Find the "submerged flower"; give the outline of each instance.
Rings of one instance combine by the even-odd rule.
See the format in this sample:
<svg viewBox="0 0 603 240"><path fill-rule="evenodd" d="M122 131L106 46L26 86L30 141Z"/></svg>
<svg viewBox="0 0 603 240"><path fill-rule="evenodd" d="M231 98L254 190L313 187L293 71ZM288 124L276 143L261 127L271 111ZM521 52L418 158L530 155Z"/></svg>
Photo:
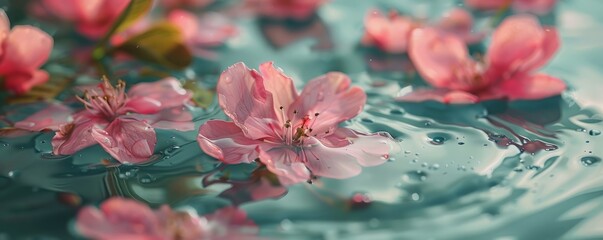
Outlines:
<svg viewBox="0 0 603 240"><path fill-rule="evenodd" d="M214 0L160 0L160 4L167 8L180 8L178 7L185 8L187 7L202 8L214 2Z"/></svg>
<svg viewBox="0 0 603 240"><path fill-rule="evenodd" d="M511 5L516 11L525 12L531 12L541 14L547 13L551 11L556 4L557 0L465 0L465 4L470 7L475 9L486 10L492 10L501 9L509 5Z"/></svg>
<svg viewBox="0 0 603 240"><path fill-rule="evenodd" d="M267 17L279 19L285 19L290 18L300 20L304 20L312 16L320 6L327 2L329 0L247 0L247 4L253 8L261 15Z"/></svg>
<svg viewBox="0 0 603 240"><path fill-rule="evenodd" d="M192 130L192 124L186 114L182 114L184 104L190 100L191 94L182 88L177 80L172 78L168 78L152 83L141 83L133 86L126 95L125 90L125 83L120 81L115 88L105 79L97 88L86 91L83 98L79 98L87 108L73 115L73 122L62 125L51 141L54 154L69 155L87 147L98 143L110 154L120 162L141 163L147 161L152 154L157 140L153 127L183 130ZM168 120L182 121L180 123L170 124Z"/></svg>
<svg viewBox="0 0 603 240"><path fill-rule="evenodd" d="M458 37L442 33L430 28L420 29L413 32L409 54L419 73L429 84L439 89L431 90L420 90L401 97L400 100L413 101L436 100L448 103L465 103L491 99L504 98L509 100L524 99L540 99L560 94L566 87L563 81L548 75L540 74L533 74L533 71L543 66L553 55L559 47L559 36L554 28L542 27L536 18L526 15L516 15L507 19L495 30L487 54L483 57L477 56L475 60L470 57L466 46Z"/></svg>
<svg viewBox="0 0 603 240"><path fill-rule="evenodd" d="M217 85L218 100L221 107L232 122L220 120L211 120L202 125L199 131L198 140L201 148L208 154L228 164L249 163L256 160L265 165L269 171L276 175L282 185L289 185L309 180L314 176L334 178L348 178L361 173L361 166L371 166L380 164L388 160L390 149L389 138L378 134L367 135L345 128L338 127L339 123L352 118L361 112L367 98L361 87L350 87L350 80L344 73L332 72L310 81L301 93L297 92L291 79L268 62L260 65L260 71L250 70L242 63L237 63L223 72Z"/></svg>
<svg viewBox="0 0 603 240"><path fill-rule="evenodd" d="M409 17L402 16L393 11L387 16L383 15L379 10L371 10L364 19L365 28L365 32L361 43L366 46L374 46L385 52L392 53L404 53L407 51L408 43L411 34L413 30L419 27L420 23Z"/></svg>
<svg viewBox="0 0 603 240"><path fill-rule="evenodd" d="M78 32L87 37L94 39L98 39L104 35L116 21L120 15L126 8L130 1L122 0L96 0L92 1L88 0L40 0L41 8L45 9L50 12L50 14L60 19L74 23Z"/></svg>
<svg viewBox="0 0 603 240"><path fill-rule="evenodd" d="M82 235L93 239L108 240L143 239L148 240L177 240L232 239L251 239L258 231L257 227L251 220L247 219L246 213L239 209L232 207L228 207L217 210L215 213L199 217L194 211L173 211L169 206L165 205L154 211L147 206L137 201L116 197L105 201L97 208L88 206L83 208L78 214L76 222L76 229Z"/></svg>
<svg viewBox="0 0 603 240"><path fill-rule="evenodd" d="M0 9L0 76L4 81L4 87L8 90L16 94L22 94L30 90L33 86L45 83L50 78L47 72L39 69L47 60L53 48L53 40L51 36L37 28L32 26L16 26L11 29L8 17L4 11Z"/></svg>

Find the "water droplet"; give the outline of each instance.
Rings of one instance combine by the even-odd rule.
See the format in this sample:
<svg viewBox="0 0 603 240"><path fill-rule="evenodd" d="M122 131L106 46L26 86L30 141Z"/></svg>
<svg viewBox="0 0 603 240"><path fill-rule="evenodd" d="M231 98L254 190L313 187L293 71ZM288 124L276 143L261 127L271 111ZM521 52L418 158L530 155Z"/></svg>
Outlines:
<svg viewBox="0 0 603 240"><path fill-rule="evenodd" d="M462 142L458 142L458 145L464 145L466 143Z"/></svg>
<svg viewBox="0 0 603 240"><path fill-rule="evenodd" d="M418 170L414 171L410 171L403 175L402 179L406 182L411 183L419 183L424 181L427 179L428 175L427 173L421 170Z"/></svg>
<svg viewBox="0 0 603 240"><path fill-rule="evenodd" d="M290 231L293 227L293 222L292 224L291 220L287 219L283 219L280 224L280 228L284 231Z"/></svg>
<svg viewBox="0 0 603 240"><path fill-rule="evenodd" d="M601 134L601 131L597 130L593 130L595 129L589 131L589 135L593 136L597 136Z"/></svg>
<svg viewBox="0 0 603 240"><path fill-rule="evenodd" d="M440 167L440 165L436 163L434 164L431 165L431 167L430 165L428 169L431 170L438 170Z"/></svg>
<svg viewBox="0 0 603 240"><path fill-rule="evenodd" d="M421 195L418 193L412 193L411 195L411 199L414 201L418 201L421 200Z"/></svg>
<svg viewBox="0 0 603 240"><path fill-rule="evenodd" d="M9 171L7 175L9 176L7 177L14 178L18 175L18 171L14 170L13 171Z"/></svg>
<svg viewBox="0 0 603 240"><path fill-rule="evenodd" d="M587 157L582 157L581 160L580 160L583 165L588 167L591 166L592 166L600 162L601 162L601 158L594 156L585 156Z"/></svg>
<svg viewBox="0 0 603 240"><path fill-rule="evenodd" d="M440 145L444 143L446 139L442 137L436 137L432 139L430 143L434 144L435 145Z"/></svg>
<svg viewBox="0 0 603 240"><path fill-rule="evenodd" d="M405 149L404 154L410 154L412 152L407 150L406 150Z"/></svg>

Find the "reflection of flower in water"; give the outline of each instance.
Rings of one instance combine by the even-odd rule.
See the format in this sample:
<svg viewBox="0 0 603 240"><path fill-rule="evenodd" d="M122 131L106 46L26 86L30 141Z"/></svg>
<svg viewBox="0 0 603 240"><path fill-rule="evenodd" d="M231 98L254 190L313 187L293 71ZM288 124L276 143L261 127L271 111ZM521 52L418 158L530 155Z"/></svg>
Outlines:
<svg viewBox="0 0 603 240"><path fill-rule="evenodd" d="M260 72L248 69L244 64L238 63L227 69L221 76L217 86L217 91L220 106L233 121L211 120L200 127L198 139L201 147L206 153L228 164L247 163L257 160L266 166L269 171L277 175L279 182L285 186L309 180L314 176L337 178L347 178L359 174L362 166L370 166L384 163L389 157L390 149L389 138L378 134L369 135L338 127L338 124L355 116L361 111L366 100L366 96L360 87L350 87L350 79L342 73L328 73L309 82L300 94L295 90L292 80L277 69L270 63L265 63L260 66Z"/></svg>
<svg viewBox="0 0 603 240"><path fill-rule="evenodd" d="M409 55L424 80L437 89L419 89L398 99L404 101L417 101L434 100L449 103L471 103L483 100L505 98L510 100L525 99L539 99L557 95L564 91L566 87L564 82L554 77L543 74L531 73L545 64L553 55L559 46L559 36L554 28L542 27L536 18L528 15L518 15L506 19L495 31L487 54L483 58L477 55L476 60L470 58L464 42L459 38L452 35L444 34L432 28L418 29L412 33Z"/></svg>
<svg viewBox="0 0 603 240"><path fill-rule="evenodd" d="M212 214L199 216L193 211L173 211L169 206L165 205L154 211L144 204L132 200L116 197L107 200L101 204L100 208L90 207L85 207L79 212L76 223L76 228L83 236L95 239L156 239L160 240L177 239L253 239L258 230L256 225L250 220L242 210L232 207L221 208Z"/></svg>

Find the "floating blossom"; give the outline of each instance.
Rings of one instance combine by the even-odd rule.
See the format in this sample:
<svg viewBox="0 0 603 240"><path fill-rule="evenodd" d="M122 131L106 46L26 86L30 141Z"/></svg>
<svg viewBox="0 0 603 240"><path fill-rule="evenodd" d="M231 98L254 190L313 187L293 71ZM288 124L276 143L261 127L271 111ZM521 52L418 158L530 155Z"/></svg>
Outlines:
<svg viewBox="0 0 603 240"><path fill-rule="evenodd" d="M123 11L125 10L130 1L120 0L96 0L92 1L88 0L40 0L41 8L45 9L52 15L60 19L74 23L77 31L83 35L92 39L97 39L103 36L115 22Z"/></svg>
<svg viewBox="0 0 603 240"><path fill-rule="evenodd" d="M82 235L93 239L106 240L146 239L161 240L181 239L186 240L217 239L252 239L259 229L251 220L247 219L246 213L239 209L232 207L221 208L211 215L199 216L191 211L173 211L169 206L165 205L154 211L147 206L137 201L115 197L105 201L97 208L88 206L79 211L76 222L76 229Z"/></svg>
<svg viewBox="0 0 603 240"><path fill-rule="evenodd" d="M299 20L304 20L310 18L316 11L319 7L329 0L247 0L247 4L256 10L260 15L271 18L280 19L285 19L289 18Z"/></svg>
<svg viewBox="0 0 603 240"><path fill-rule="evenodd" d="M227 18L220 14L216 13L206 13L200 18L186 11L180 10L173 10L167 15L167 20L180 28L181 31L186 44L192 52L199 56L211 57L214 55L206 48L216 47L222 45L227 40L237 34L238 30Z"/></svg>
<svg viewBox="0 0 603 240"><path fill-rule="evenodd" d="M389 16L385 16L378 10L371 10L364 19L365 28L365 32L361 42L366 46L374 46L385 52L392 53L404 53L407 51L408 43L411 34L413 30L420 26L420 23L409 17L402 16L394 11L390 12Z"/></svg>
<svg viewBox="0 0 603 240"><path fill-rule="evenodd" d="M47 60L53 48L53 38L46 33L35 27L26 25L22 26L16 26L11 29L9 20L4 10L0 10L0 75L4 80L4 87L8 90L16 94L22 94L28 91L34 86L45 83L50 78L47 72L39 69Z"/></svg>
<svg viewBox="0 0 603 240"><path fill-rule="evenodd" d="M470 7L475 9L484 10L492 10L501 9L509 5L511 5L516 11L525 12L530 12L534 13L543 14L550 12L554 7L557 1L558 0L465 0L465 4Z"/></svg>
<svg viewBox="0 0 603 240"><path fill-rule="evenodd" d="M87 108L73 115L73 122L62 125L52 140L53 154L69 155L87 147L98 143L112 156L121 162L140 163L147 161L152 154L157 140L153 127L183 130L192 130L191 116L183 112L182 107L191 99L191 94L182 88L177 80L172 78L168 78L152 83L141 83L133 86L126 96L125 89L125 83L120 81L115 88L105 79L97 88L86 91L83 98L79 98Z"/></svg>
<svg viewBox="0 0 603 240"><path fill-rule="evenodd" d="M297 92L291 79L268 62L260 65L260 72L248 69L243 63L237 63L222 73L217 85L218 100L221 107L232 122L220 120L211 120L202 125L199 131L198 140L201 148L208 154L228 164L249 163L257 160L266 166L268 170L276 175L282 185L289 185L310 180L314 176L334 178L348 178L359 174L362 166L371 166L380 164L388 160L390 149L389 138L378 134L367 135L345 128L338 127L339 123L352 118L361 112L367 97L360 87L350 87L350 80L345 74L334 72L321 76L309 82L301 93Z"/></svg>
<svg viewBox="0 0 603 240"><path fill-rule="evenodd" d="M31 131L41 131L46 129L56 131L60 129L60 126L71 121L71 116L73 111L70 107L66 106L61 103L57 102L49 102L47 103L42 103L44 107L41 111L35 113L22 120L15 123L14 126L16 128L23 129Z"/></svg>
<svg viewBox="0 0 603 240"><path fill-rule="evenodd" d="M185 8L190 7L197 8L201 8L205 7L214 2L214 0L160 0L160 4L167 8Z"/></svg>
<svg viewBox="0 0 603 240"><path fill-rule="evenodd" d="M475 61L469 57L467 48L460 38L452 35L444 34L434 29L428 28L416 30L412 35L409 54L419 73L429 84L439 89L431 90L419 90L400 97L400 100L411 101L438 100L447 103L471 103L483 100L505 98L509 100L526 99L540 99L560 94L566 87L564 82L554 77L543 74L531 73L545 64L553 55L559 47L559 36L554 28L542 27L536 18L528 15L517 15L508 18L496 29L493 35L491 44L486 55L482 59L478 56Z"/></svg>
<svg viewBox="0 0 603 240"><path fill-rule="evenodd" d="M370 10L364 20L365 30L361 43L366 46L374 46L384 52L396 54L408 52L407 51L411 35L414 30L427 24L411 17L399 15L396 11L391 11L387 17L378 10ZM444 14L444 15L434 26L438 29L448 33L456 35L462 38L466 43L470 44L478 42L484 37L484 33L475 33L472 31L474 22L472 16L466 11L460 8L456 8Z"/></svg>
<svg viewBox="0 0 603 240"><path fill-rule="evenodd" d="M437 28L451 34L453 34L461 38L465 43L470 44L476 43L482 40L486 35L482 32L473 32L474 20L470 13L465 10L461 8L454 8L449 11L445 13L437 24L436 23Z"/></svg>

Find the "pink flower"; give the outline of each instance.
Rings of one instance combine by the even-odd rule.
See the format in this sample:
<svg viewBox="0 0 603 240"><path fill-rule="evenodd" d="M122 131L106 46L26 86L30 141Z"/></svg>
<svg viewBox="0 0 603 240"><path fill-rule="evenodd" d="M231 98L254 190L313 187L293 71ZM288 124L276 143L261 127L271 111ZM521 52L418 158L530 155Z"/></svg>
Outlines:
<svg viewBox="0 0 603 240"><path fill-rule="evenodd" d="M120 81L115 89L106 79L95 89L91 89L84 94L84 98L79 98L87 108L73 115L73 122L62 126L52 139L53 150L54 154L69 155L87 147L98 143L112 156L121 162L140 163L148 161L153 152L157 140L153 127L162 128L168 128L180 130L192 130L191 116L183 113L182 107L191 99L191 94L182 88L177 80L172 78L168 78L152 83L141 83L133 86L126 96L124 82ZM175 124L167 124L175 120Z"/></svg>
<svg viewBox="0 0 603 240"><path fill-rule="evenodd" d="M282 185L289 185L309 180L314 176L334 178L347 178L360 174L361 166L371 166L380 164L388 160L390 149L389 138L377 134L369 135L338 127L339 123L352 118L361 112L367 97L360 87L350 87L350 79L342 73L332 72L310 81L301 93L296 92L293 81L269 62L260 65L260 72L248 69L243 63L237 63L222 73L217 85L218 100L221 107L232 122L220 120L211 120L202 125L199 131L198 140L201 148L208 154L228 164L250 163L257 159L276 175Z"/></svg>
<svg viewBox="0 0 603 240"><path fill-rule="evenodd" d="M482 32L477 32L477 33L473 31L474 20L470 13L465 10L461 8L454 8L444 14L437 25L438 29L442 30L448 33L453 34L461 38L465 43L470 44L476 43L482 40L486 35Z"/></svg>
<svg viewBox="0 0 603 240"><path fill-rule="evenodd" d="M236 35L238 31L236 27L230 23L228 19L222 15L215 13L209 13L205 14L200 18L184 10L173 10L168 14L167 19L181 30L184 40L187 45L195 55L209 57L213 56L213 53L205 49L207 48L220 46L228 39Z"/></svg>
<svg viewBox="0 0 603 240"><path fill-rule="evenodd" d="M40 0L43 8L50 12L51 14L60 19L74 23L78 32L87 37L93 39L97 39L103 36L117 20L119 16L126 8L130 1L120 0Z"/></svg>
<svg viewBox="0 0 603 240"><path fill-rule="evenodd" d="M510 100L523 99L540 99L560 94L566 87L563 81L548 75L531 73L545 64L553 55L559 46L559 38L557 32L554 28L542 27L536 18L528 15L518 15L507 18L495 31L487 54L483 58L471 59L464 43L456 36L441 33L431 28L419 29L412 33L409 54L419 73L429 84L439 89L433 90L421 90L401 97L400 100L413 101L422 101L431 99L449 103L466 103L499 98L506 98Z"/></svg>
<svg viewBox="0 0 603 240"><path fill-rule="evenodd" d="M214 2L214 0L160 0L160 4L167 8L184 8L189 7L198 8L202 8Z"/></svg>
<svg viewBox="0 0 603 240"><path fill-rule="evenodd" d="M247 0L247 4L253 8L261 15L267 17L279 19L285 19L289 18L299 20L303 20L307 19L313 15L319 7L329 0Z"/></svg>
<svg viewBox="0 0 603 240"><path fill-rule="evenodd" d="M44 107L41 111L33 114L22 120L15 123L14 126L16 128L23 129L31 131L41 131L47 129L57 131L60 127L60 126L71 121L72 109L60 103L56 102L50 102L46 103L42 103Z"/></svg>
<svg viewBox="0 0 603 240"><path fill-rule="evenodd" d="M101 204L100 208L90 207L84 207L78 214L76 222L76 228L81 235L94 239L105 240L125 240L129 239L148 240L165 240L178 239L189 240L212 239L241 239L245 237L252 238L258 231L257 227L246 215L243 211L233 207L228 207L221 209L210 215L200 216L191 211L173 211L169 206L165 205L154 211L144 204L128 199L115 197L107 200Z"/></svg>
<svg viewBox="0 0 603 240"><path fill-rule="evenodd" d="M557 0L465 0L465 4L470 7L475 9L486 10L492 10L501 9L510 4L516 11L525 12L530 12L539 14L543 14L547 13L551 11L555 5Z"/></svg>
<svg viewBox="0 0 603 240"><path fill-rule="evenodd" d="M0 75L4 80L4 87L8 90L16 94L22 94L30 90L33 86L45 83L49 77L47 72L39 69L47 60L53 48L53 40L51 36L37 28L32 26L15 26L11 31L9 19L4 11L0 9Z"/></svg>
<svg viewBox="0 0 603 240"><path fill-rule="evenodd" d="M407 51L408 43L412 31L417 28L420 24L411 18L399 15L395 12L390 12L389 16L384 16L379 10L370 10L364 20L365 28L365 32L361 43L366 46L374 46L385 52L392 53L404 53Z"/></svg>

